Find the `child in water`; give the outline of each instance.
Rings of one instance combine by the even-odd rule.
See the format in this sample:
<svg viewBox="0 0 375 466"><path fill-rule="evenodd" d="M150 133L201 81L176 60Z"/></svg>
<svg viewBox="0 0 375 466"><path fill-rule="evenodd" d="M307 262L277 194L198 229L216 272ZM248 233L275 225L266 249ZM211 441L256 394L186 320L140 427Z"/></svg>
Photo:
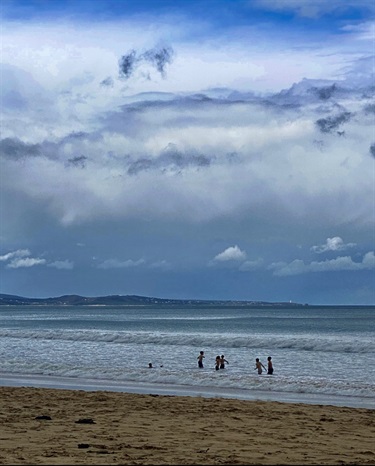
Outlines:
<svg viewBox="0 0 375 466"><path fill-rule="evenodd" d="M200 351L200 353L198 357L197 356L198 362L198 366L199 368L203 368L203 360L205 356L204 355L204 351Z"/></svg>
<svg viewBox="0 0 375 466"><path fill-rule="evenodd" d="M217 370L221 369L220 368L221 359L219 355L217 357L216 355L215 365L215 369Z"/></svg>
<svg viewBox="0 0 375 466"><path fill-rule="evenodd" d="M265 371L266 369L264 365L263 365L259 359L260 358L256 358L256 368L255 366L254 370L257 370L259 375L262 374L262 367Z"/></svg>
<svg viewBox="0 0 375 466"><path fill-rule="evenodd" d="M225 367L225 363L229 364L227 363L229 362L225 359L224 355L221 355L220 362L220 369L224 369Z"/></svg>
<svg viewBox="0 0 375 466"><path fill-rule="evenodd" d="M268 369L267 373L268 375L272 375L273 373L273 365L271 356L270 356L267 358L268 362Z"/></svg>

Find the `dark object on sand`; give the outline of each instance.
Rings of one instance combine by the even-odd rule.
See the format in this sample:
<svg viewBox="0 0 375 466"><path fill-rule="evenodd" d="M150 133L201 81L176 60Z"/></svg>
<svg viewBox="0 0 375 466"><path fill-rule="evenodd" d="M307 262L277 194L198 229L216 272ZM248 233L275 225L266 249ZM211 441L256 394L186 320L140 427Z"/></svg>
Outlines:
<svg viewBox="0 0 375 466"><path fill-rule="evenodd" d="M75 421L75 423L84 424L95 424L95 421L93 419L89 418L85 418L81 419L77 420L79 421Z"/></svg>
<svg viewBox="0 0 375 466"><path fill-rule="evenodd" d="M81 444L78 444L78 448L82 449L85 448L89 448L90 446L90 444L83 443L79 443Z"/></svg>
<svg viewBox="0 0 375 466"><path fill-rule="evenodd" d="M37 420L52 420L52 418L50 416L46 415L41 415L34 418Z"/></svg>

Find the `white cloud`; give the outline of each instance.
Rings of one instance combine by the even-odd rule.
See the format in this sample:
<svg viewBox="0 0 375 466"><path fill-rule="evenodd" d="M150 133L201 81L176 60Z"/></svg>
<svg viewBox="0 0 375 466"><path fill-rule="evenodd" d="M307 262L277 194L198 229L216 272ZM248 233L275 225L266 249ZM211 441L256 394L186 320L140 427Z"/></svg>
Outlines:
<svg viewBox="0 0 375 466"><path fill-rule="evenodd" d="M280 262L274 263L269 266L268 269L273 270L273 274L277 276L286 276L295 275L313 272L324 272L347 271L354 271L375 269L375 259L374 252L371 251L365 254L361 262L354 262L350 256L341 256L335 259L322 261L320 262L314 261L306 265L303 260L295 260L290 263Z"/></svg>
<svg viewBox="0 0 375 466"><path fill-rule="evenodd" d="M246 252L241 250L236 244L235 246L231 247L229 247L214 257L213 261L218 262L237 261L241 261L245 259L246 257Z"/></svg>
<svg viewBox="0 0 375 466"><path fill-rule="evenodd" d="M161 261L154 262L149 265L149 268L154 269L168 270L172 268L172 266L169 262L165 260L161 260Z"/></svg>
<svg viewBox="0 0 375 466"><path fill-rule="evenodd" d="M14 251L0 256L0 261L7 261L14 258L19 257L23 257L31 255L31 252L27 249L20 249L15 251Z"/></svg>
<svg viewBox="0 0 375 466"><path fill-rule="evenodd" d="M53 267L57 269L66 270L70 270L74 268L74 262L67 260L63 260L65 261L55 261L47 264L48 267Z"/></svg>
<svg viewBox="0 0 375 466"><path fill-rule="evenodd" d="M45 259L33 258L21 258L19 259L14 259L5 267L10 268L15 268L13 269L22 268L29 268L38 265L45 265L47 261Z"/></svg>
<svg viewBox="0 0 375 466"><path fill-rule="evenodd" d="M145 264L145 260L144 259L140 259L135 261L131 259L124 261L120 261L116 259L108 259L103 262L96 267L103 269L120 268L125 268L136 267Z"/></svg>
<svg viewBox="0 0 375 466"><path fill-rule="evenodd" d="M336 236L338 237L327 238L326 243L322 245L316 245L311 247L311 250L319 254L319 253L323 253L329 251L339 251L354 247L356 246L356 243L347 243L345 244L342 239L343 238Z"/></svg>

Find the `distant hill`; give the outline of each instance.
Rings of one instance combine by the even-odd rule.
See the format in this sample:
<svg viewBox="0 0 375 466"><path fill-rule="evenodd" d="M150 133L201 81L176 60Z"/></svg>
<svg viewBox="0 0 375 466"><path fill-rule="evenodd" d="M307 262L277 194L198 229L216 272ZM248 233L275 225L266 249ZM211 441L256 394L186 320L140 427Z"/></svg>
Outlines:
<svg viewBox="0 0 375 466"><path fill-rule="evenodd" d="M170 299L150 297L146 297L134 295L114 295L95 297L87 297L76 295L64 295L59 297L43 298L30 298L5 294L0 294L0 305L37 305L72 306L95 305L110 306L108 305L125 306L131 306L180 305L203 305L207 306L212 305L228 306L239 305L259 307L294 307L307 306L299 303L283 302L246 301L200 300L192 300Z"/></svg>

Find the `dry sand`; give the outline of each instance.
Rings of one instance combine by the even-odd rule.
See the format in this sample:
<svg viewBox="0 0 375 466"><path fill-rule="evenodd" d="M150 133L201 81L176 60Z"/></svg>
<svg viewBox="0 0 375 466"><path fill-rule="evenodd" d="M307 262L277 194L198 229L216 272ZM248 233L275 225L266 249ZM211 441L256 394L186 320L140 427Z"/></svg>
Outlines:
<svg viewBox="0 0 375 466"><path fill-rule="evenodd" d="M0 464L25 464L29 465L54 464L68 465L75 464L143 464L147 465L208 464L244 464L248 465L285 464L311 465L347 464L366 465L375 464L375 410L329 406L197 397L145 395L102 391L89 392L78 390L14 387L0 387ZM40 415L52 419L37 419Z"/></svg>

